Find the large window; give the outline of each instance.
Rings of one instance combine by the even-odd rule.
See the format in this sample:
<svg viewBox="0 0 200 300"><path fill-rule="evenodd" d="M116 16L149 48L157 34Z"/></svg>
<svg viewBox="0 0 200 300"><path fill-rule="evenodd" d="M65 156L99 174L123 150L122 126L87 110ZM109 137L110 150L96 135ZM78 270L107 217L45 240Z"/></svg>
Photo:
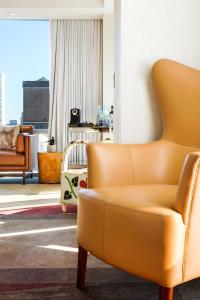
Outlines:
<svg viewBox="0 0 200 300"><path fill-rule="evenodd" d="M4 90L4 98L0 97L1 102L0 106L3 107L0 111L1 116L0 117L7 124L32 124L37 129L48 129L49 101L49 84L50 62L50 45L49 22L47 21L5 20L0 20L0 72L5 80L0 81L0 90Z"/></svg>

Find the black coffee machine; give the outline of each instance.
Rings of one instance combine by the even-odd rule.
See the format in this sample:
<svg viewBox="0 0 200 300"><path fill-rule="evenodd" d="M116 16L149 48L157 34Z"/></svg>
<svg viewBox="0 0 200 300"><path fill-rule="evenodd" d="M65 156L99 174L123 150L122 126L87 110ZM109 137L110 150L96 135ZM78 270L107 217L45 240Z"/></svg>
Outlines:
<svg viewBox="0 0 200 300"><path fill-rule="evenodd" d="M78 126L80 123L80 109L76 108L72 108L71 110L70 119L70 125L74 125Z"/></svg>

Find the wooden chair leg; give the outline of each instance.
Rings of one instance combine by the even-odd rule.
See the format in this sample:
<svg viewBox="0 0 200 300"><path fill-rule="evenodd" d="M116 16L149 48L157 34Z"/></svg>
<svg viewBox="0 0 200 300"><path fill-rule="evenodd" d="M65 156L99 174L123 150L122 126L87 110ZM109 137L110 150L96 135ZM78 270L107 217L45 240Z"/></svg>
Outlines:
<svg viewBox="0 0 200 300"><path fill-rule="evenodd" d="M78 257L78 261L77 278L77 288L82 289L84 288L85 282L86 267L87 261L87 251L80 246L79 245Z"/></svg>
<svg viewBox="0 0 200 300"><path fill-rule="evenodd" d="M26 183L26 175L24 171L23 173L23 185L27 184Z"/></svg>
<svg viewBox="0 0 200 300"><path fill-rule="evenodd" d="M160 288L160 293L159 300L173 300L173 288L161 287Z"/></svg>

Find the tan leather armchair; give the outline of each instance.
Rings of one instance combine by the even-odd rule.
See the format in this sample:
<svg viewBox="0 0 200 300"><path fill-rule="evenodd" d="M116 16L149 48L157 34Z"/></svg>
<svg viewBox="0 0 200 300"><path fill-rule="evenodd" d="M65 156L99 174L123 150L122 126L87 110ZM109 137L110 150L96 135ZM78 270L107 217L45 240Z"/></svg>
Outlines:
<svg viewBox="0 0 200 300"><path fill-rule="evenodd" d="M20 128L20 132L17 138L16 150L0 150L0 172L22 172L23 182L23 184L25 184L26 174L26 172L29 172L29 175L32 176L32 164L31 151L30 136L33 132L33 126L29 125L29 126L22 125ZM0 174L0 176L6 176L1 174Z"/></svg>
<svg viewBox="0 0 200 300"><path fill-rule="evenodd" d="M173 288L177 285L200 276L200 151L200 72L196 70L170 60L160 60L154 66L152 72L153 83L163 122L163 137L158 141L144 145L102 144L94 144L88 145L88 189L81 191L79 196L78 217L78 242L79 246L77 284L78 289L84 287L87 253L88 252L109 264L128 272L154 282L160 286L160 299L169 300L173 298Z"/></svg>

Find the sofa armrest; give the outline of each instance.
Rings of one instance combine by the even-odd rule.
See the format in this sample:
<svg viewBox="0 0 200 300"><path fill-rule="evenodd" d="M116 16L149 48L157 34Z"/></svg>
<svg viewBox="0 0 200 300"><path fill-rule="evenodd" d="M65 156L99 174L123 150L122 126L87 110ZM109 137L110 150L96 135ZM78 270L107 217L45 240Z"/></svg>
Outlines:
<svg viewBox="0 0 200 300"><path fill-rule="evenodd" d="M24 134L20 133L19 133L17 137L16 150L18 153L24 153L25 149L24 136Z"/></svg>
<svg viewBox="0 0 200 300"><path fill-rule="evenodd" d="M32 165L31 150L31 138L29 137L32 137L28 134L24 134L24 138L25 152L25 162L27 170L27 171L31 171L32 169Z"/></svg>

